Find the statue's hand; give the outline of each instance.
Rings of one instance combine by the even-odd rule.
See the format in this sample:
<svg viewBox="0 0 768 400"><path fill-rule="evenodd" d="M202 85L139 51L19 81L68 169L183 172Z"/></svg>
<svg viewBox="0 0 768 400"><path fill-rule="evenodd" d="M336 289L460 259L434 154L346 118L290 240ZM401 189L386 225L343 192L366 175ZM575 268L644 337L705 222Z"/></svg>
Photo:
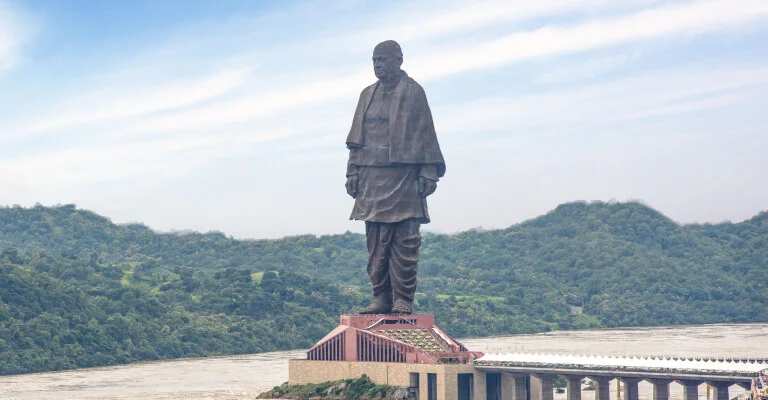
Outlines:
<svg viewBox="0 0 768 400"><path fill-rule="evenodd" d="M352 175L347 177L346 185L346 189L347 193L353 198L357 198L356 197L358 190L358 176L356 175Z"/></svg>
<svg viewBox="0 0 768 400"><path fill-rule="evenodd" d="M430 195L435 192L437 182L426 178L420 177L418 181L418 189L419 193L422 197L426 197Z"/></svg>

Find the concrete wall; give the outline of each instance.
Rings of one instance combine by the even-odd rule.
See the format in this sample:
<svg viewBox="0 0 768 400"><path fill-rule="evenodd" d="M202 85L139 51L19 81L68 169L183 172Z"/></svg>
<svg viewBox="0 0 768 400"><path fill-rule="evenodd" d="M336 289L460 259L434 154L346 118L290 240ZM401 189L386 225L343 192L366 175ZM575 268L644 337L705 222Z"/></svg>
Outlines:
<svg viewBox="0 0 768 400"><path fill-rule="evenodd" d="M470 364L419 364L343 361L289 360L289 384L298 384L317 383L344 379L357 378L365 374L375 383L406 387L410 386L410 372L419 373L420 400L427 400L427 373L436 373L437 381L437 400L456 400L458 396L458 373L474 373L474 367Z"/></svg>

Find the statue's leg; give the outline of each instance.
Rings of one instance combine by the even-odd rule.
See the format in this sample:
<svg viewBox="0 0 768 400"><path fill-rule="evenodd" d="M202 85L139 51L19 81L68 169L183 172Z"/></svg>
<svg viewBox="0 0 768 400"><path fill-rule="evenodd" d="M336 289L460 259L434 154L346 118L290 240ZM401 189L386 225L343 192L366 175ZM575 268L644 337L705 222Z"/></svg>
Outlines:
<svg viewBox="0 0 768 400"><path fill-rule="evenodd" d="M413 312L413 305L417 282L417 277L419 253L419 248L421 244L420 223L417 219L409 219L395 224L395 230L389 257L390 277L394 293L394 302L393 313L409 314Z"/></svg>
<svg viewBox="0 0 768 400"><path fill-rule="evenodd" d="M388 262L390 249L393 236L393 224L372 222L366 222L366 238L369 255L367 269L372 285L374 300L368 307L361 311L361 313L368 314L390 313L393 302L392 289Z"/></svg>

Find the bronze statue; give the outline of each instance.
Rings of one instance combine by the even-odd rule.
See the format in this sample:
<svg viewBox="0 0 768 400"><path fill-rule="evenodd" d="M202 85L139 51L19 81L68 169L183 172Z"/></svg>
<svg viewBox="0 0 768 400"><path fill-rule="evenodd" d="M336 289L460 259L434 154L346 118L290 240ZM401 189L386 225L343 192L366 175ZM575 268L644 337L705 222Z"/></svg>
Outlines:
<svg viewBox="0 0 768 400"><path fill-rule="evenodd" d="M445 174L445 163L437 140L430 109L423 88L400 68L403 61L402 49L395 41L389 40L376 45L372 59L377 82L362 91L346 143L350 151L347 172L346 190L355 200L350 219L365 221L369 257L367 271L372 283L374 299L361 313L366 314L412 314L416 285L420 242L420 225L429 221L426 198L435 191L437 180Z"/></svg>

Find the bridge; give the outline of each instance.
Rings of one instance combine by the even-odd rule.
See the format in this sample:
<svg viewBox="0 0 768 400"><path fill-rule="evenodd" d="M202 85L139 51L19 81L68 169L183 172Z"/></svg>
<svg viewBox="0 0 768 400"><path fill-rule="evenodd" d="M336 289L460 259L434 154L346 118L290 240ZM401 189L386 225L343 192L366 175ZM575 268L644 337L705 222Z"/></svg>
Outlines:
<svg viewBox="0 0 768 400"><path fill-rule="evenodd" d="M289 383L294 384L318 383L358 377L365 373L374 383L405 387L417 400L554 400L554 377L561 376L567 380L567 400L582 400L581 379L590 378L595 384L594 400L610 400L609 383L616 378L624 385L622 400L639 400L638 384L643 380L653 384L653 400L669 400L670 382L678 382L684 386L684 400L698 400L698 388L703 383L709 384L714 390L714 400L729 400L729 389L733 384L748 388L753 380L768 368L767 360L711 359L668 357L616 357L518 353L510 354L487 354L471 351L436 325L433 314L403 315L342 315L338 326L307 351L306 360L289 360Z"/></svg>
<svg viewBox="0 0 768 400"><path fill-rule="evenodd" d="M553 400L553 378L559 375L567 380L567 400L582 400L581 380L588 377L595 383L594 400L610 400L609 381L616 379L623 383L623 399L628 400L639 400L638 383L644 380L653 384L653 400L669 400L669 383L678 382L684 387L684 400L698 400L698 388L703 383L708 383L714 390L714 400L729 400L728 390L733 384L749 389L752 380L768 367L764 360L682 358L676 357L624 357L516 353L512 354L487 354L475 360L473 399Z"/></svg>

